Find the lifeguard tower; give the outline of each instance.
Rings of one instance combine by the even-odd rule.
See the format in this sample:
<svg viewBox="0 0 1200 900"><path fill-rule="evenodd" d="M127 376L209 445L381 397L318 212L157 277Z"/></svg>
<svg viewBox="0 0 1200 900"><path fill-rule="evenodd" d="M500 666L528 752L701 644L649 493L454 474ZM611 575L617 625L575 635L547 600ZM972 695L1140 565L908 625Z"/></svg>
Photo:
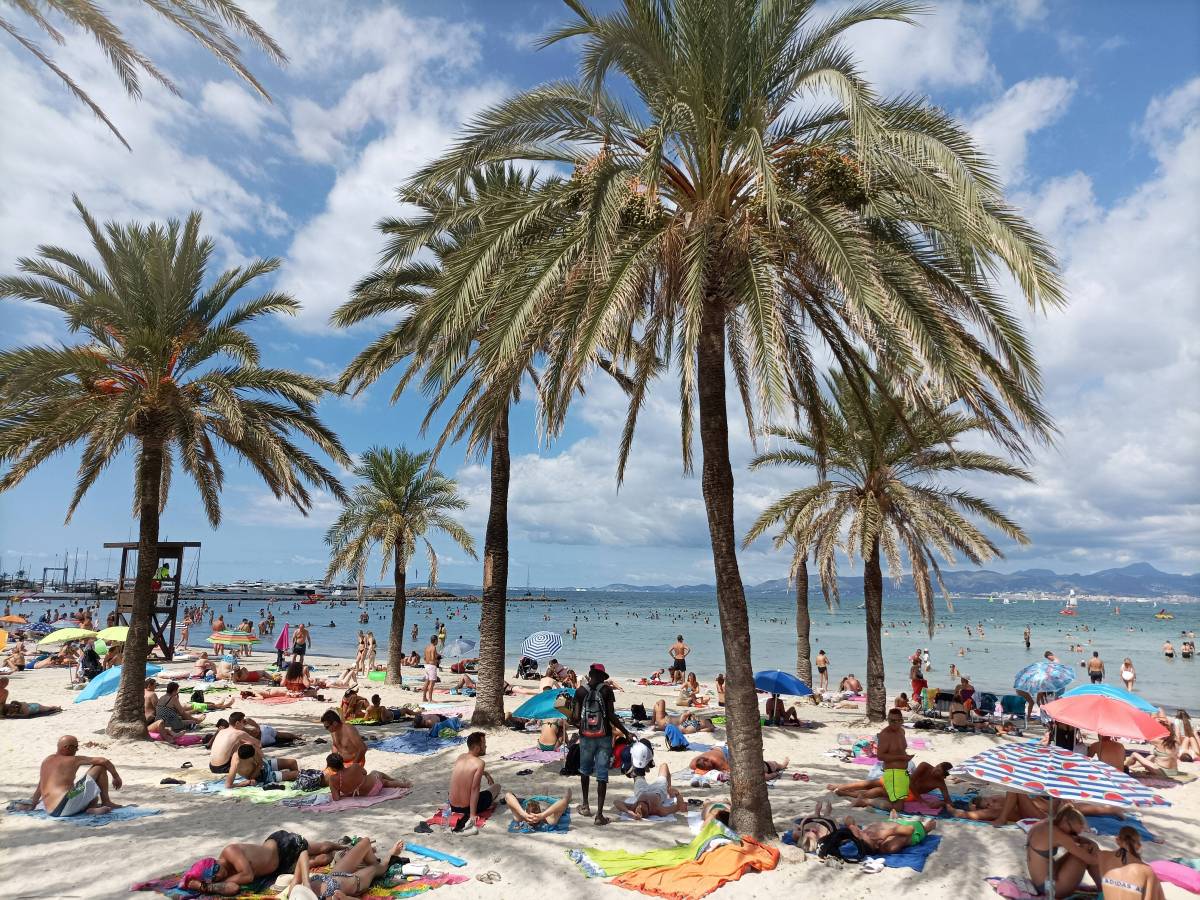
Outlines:
<svg viewBox="0 0 1200 900"><path fill-rule="evenodd" d="M201 548L201 542L159 542L157 546L156 571L161 569L165 563L170 573L164 578L155 577L158 583L150 623L151 638L167 660L173 659L176 622L180 593L185 548ZM104 543L104 548L121 549L121 558L118 578L116 610L121 624L128 626L132 620L136 574L136 562L133 573L129 572L129 562L131 558L136 560L139 543Z"/></svg>

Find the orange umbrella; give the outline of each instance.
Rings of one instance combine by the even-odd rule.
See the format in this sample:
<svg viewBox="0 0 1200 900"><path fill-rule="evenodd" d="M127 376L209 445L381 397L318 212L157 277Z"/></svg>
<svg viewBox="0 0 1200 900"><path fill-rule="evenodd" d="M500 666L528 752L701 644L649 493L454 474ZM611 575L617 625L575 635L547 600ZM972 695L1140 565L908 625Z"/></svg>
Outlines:
<svg viewBox="0 0 1200 900"><path fill-rule="evenodd" d="M0 622L4 623L24 625L28 623L27 619L18 615L5 615L0 617Z"/></svg>

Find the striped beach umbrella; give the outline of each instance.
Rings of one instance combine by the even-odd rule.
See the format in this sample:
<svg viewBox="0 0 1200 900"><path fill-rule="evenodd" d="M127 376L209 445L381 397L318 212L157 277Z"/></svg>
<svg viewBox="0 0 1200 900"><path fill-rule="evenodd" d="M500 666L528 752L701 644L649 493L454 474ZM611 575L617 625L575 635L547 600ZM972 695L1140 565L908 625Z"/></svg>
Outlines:
<svg viewBox="0 0 1200 900"><path fill-rule="evenodd" d="M211 643L216 644L250 644L258 642L259 638L255 635L242 632L215 632L206 639Z"/></svg>
<svg viewBox="0 0 1200 900"><path fill-rule="evenodd" d="M522 655L531 659L540 661L556 657L562 648L561 637L556 632L548 631L538 631L526 638L522 645Z"/></svg>
<svg viewBox="0 0 1200 900"><path fill-rule="evenodd" d="M1069 666L1064 664L1043 659L1021 669L1014 678L1014 689L1027 692L1032 695L1040 693L1056 693L1062 690L1075 679L1075 671Z"/></svg>
<svg viewBox="0 0 1200 900"><path fill-rule="evenodd" d="M1054 819L1054 800L1097 803L1121 807L1145 807L1168 806L1168 802L1141 783L1101 761L1084 757L1053 745L1043 746L1035 741L993 747L964 761L953 769L951 773L998 785L1004 789L1048 798L1048 819ZM1054 897L1053 862L1051 858L1045 890L1050 899ZM1053 837L1048 834L1048 845Z"/></svg>

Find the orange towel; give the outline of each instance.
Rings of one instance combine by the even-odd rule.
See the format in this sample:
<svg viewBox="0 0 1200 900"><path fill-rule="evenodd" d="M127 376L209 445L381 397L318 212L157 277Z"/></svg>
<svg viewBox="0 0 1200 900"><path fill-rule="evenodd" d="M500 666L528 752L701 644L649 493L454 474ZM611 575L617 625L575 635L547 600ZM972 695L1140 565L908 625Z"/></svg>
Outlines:
<svg viewBox="0 0 1200 900"><path fill-rule="evenodd" d="M774 869L778 863L779 851L744 835L740 845L730 844L720 846L706 853L698 859L678 865L631 871L617 877L611 882L624 888L674 900L697 900L715 891L726 883L737 880L748 871L764 871Z"/></svg>

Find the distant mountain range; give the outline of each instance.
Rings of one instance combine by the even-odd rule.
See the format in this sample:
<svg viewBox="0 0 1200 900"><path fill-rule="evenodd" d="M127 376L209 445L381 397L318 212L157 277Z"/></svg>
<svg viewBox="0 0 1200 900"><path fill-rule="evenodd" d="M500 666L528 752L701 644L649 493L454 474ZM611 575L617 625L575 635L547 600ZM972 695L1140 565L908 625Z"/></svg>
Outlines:
<svg viewBox="0 0 1200 900"><path fill-rule="evenodd" d="M1149 598L1170 595L1200 596L1200 574L1183 575L1163 572L1148 563L1136 563L1120 568L1107 569L1089 574L1060 574L1047 569L1031 569L1008 573L979 569L946 571L942 574L947 587L954 594L1016 593L1024 591L1066 595L1072 588L1079 593ZM715 593L714 585L639 585L614 583L592 589L616 592ZM787 579L780 578L745 586L748 594L780 593L790 590ZM864 579L854 576L839 577L839 591L844 596L861 595ZM903 576L900 589L904 593L912 593L911 577ZM820 592L819 582L814 575L810 580L810 590ZM884 589L893 592L892 582L888 579Z"/></svg>

